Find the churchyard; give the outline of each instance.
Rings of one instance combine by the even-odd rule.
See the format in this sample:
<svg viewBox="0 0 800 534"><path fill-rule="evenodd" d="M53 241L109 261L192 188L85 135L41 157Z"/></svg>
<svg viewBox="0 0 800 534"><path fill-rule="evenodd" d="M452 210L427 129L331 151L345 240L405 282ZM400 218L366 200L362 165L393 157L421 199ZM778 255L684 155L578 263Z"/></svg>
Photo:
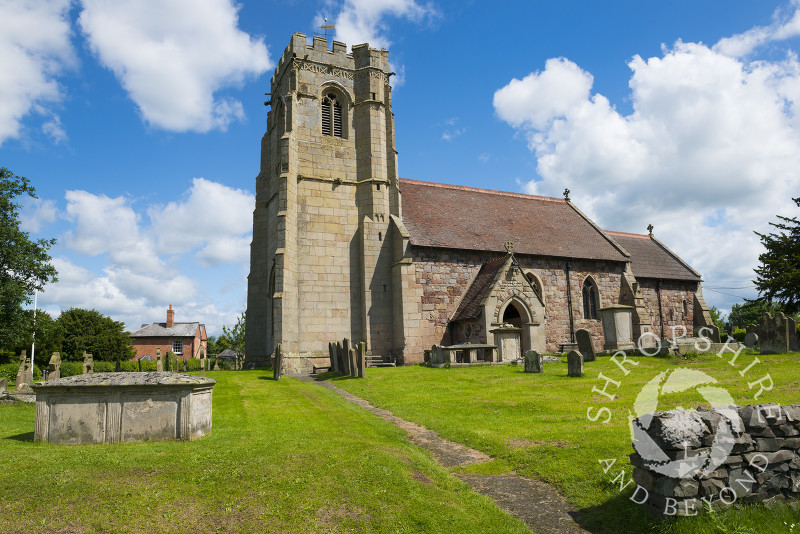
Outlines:
<svg viewBox="0 0 800 534"><path fill-rule="evenodd" d="M629 454L633 452L627 417L639 392L657 374L679 368L706 372L740 404L764 403L791 404L797 401L800 379L796 354L759 355L755 365L755 354L743 351L733 366L715 354L636 358L627 375L607 355L585 363L583 377L568 377L566 358L544 360L542 373L524 373L524 364L441 368L418 366L367 369L363 380L327 373L318 377L404 419L434 430L442 437L486 453L493 459L464 467L444 468L427 451L408 442L405 432L320 385L284 376L276 382L270 370L206 372L215 381L212 434L196 441L80 446L58 446L33 443L34 406L27 404L0 405L0 455L4 460L0 483L6 490L0 500L0 512L6 532L476 532L529 532L528 528L454 476L459 474L514 475L541 479L559 490L579 511L578 525L591 532L791 532L800 515L788 507L732 506L671 522L652 517L630 500L634 491ZM690 410L707 403L699 391L685 391L660 397L659 410L682 406ZM762 392L755 382L768 372L775 386Z"/></svg>

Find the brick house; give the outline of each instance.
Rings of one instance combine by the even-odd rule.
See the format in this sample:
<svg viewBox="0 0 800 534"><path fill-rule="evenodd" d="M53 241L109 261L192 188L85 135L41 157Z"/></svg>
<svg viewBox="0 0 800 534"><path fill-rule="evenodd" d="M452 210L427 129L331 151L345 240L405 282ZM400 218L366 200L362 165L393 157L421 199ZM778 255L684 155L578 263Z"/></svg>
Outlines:
<svg viewBox="0 0 800 534"><path fill-rule="evenodd" d="M179 359L199 358L201 353L206 350L207 340L205 325L198 322L174 322L174 311L171 304L166 315L166 322L161 323L143 324L141 328L130 335L133 348L137 351L133 359L137 360L147 355L155 358L157 349L161 349L161 354L165 356L168 351L174 352Z"/></svg>
<svg viewBox="0 0 800 534"><path fill-rule="evenodd" d="M418 363L432 344L495 343L493 331L508 324L520 331L519 347L554 353L573 343L576 329L588 329L597 350L605 345L599 309L611 306L630 306L632 335L651 333L655 338L670 337L672 327L685 328L688 335L713 323L702 294L701 276L653 236L652 227L647 235L604 231L565 197L553 198L404 179L399 177L388 51L357 44L348 54L346 44L315 37L309 46L305 35L296 33L281 57L270 82L271 108L262 142L261 170L257 178L246 319L246 360L254 364L266 363L279 343L287 371L305 371L328 360L328 343L345 338L366 342L369 354L394 357L400 365Z"/></svg>

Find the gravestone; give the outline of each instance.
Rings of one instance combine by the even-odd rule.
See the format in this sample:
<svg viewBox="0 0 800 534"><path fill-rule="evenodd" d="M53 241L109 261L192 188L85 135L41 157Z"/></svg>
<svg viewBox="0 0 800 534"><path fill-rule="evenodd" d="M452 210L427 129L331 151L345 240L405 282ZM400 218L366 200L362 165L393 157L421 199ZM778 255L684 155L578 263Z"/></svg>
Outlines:
<svg viewBox="0 0 800 534"><path fill-rule="evenodd" d="M24 349L19 356L19 365L18 372L16 376L15 384L18 389L24 384L31 384L27 380L27 369L26 365L27 359L26 351Z"/></svg>
<svg viewBox="0 0 800 534"><path fill-rule="evenodd" d="M93 358L92 354L84 352L83 357L83 374L89 374L94 373L94 365Z"/></svg>
<svg viewBox="0 0 800 534"><path fill-rule="evenodd" d="M183 360L184 364L184 372L188 372L188 360L185 359Z"/></svg>
<svg viewBox="0 0 800 534"><path fill-rule="evenodd" d="M583 376L584 370L584 364L582 354L574 350L569 352L567 356L568 372L568 376L573 377L579 377Z"/></svg>
<svg viewBox="0 0 800 534"><path fill-rule="evenodd" d="M156 358L157 372L163 372L164 369L163 364L161 353L161 349L157 347L156 352Z"/></svg>
<svg viewBox="0 0 800 534"><path fill-rule="evenodd" d="M137 359L138 367L139 372L142 372L142 366L141 359L139 359L138 361Z"/></svg>
<svg viewBox="0 0 800 534"><path fill-rule="evenodd" d="M60 370L61 360L59 352L54 352L51 357L49 361L49 369L48 380L55 380L60 378Z"/></svg>
<svg viewBox="0 0 800 534"><path fill-rule="evenodd" d="M532 373L539 373L543 372L543 362L542 357L536 350L530 350L525 353L525 367L524 371Z"/></svg>
<svg viewBox="0 0 800 534"><path fill-rule="evenodd" d="M167 373L171 371L171 360L169 352L166 353L164 360L164 369Z"/></svg>
<svg viewBox="0 0 800 534"><path fill-rule="evenodd" d="M275 354L273 364L273 379L277 381L280 379L282 362L282 355L281 346L282 345L278 344L275 350Z"/></svg>
<svg viewBox="0 0 800 534"><path fill-rule="evenodd" d="M115 372L121 372L121 364L119 359L116 360L115 368Z"/></svg>
<svg viewBox="0 0 800 534"><path fill-rule="evenodd" d="M745 337L745 341L744 342L746 347L750 348L754 348L758 343L758 335L754 332L748 332Z"/></svg>
<svg viewBox="0 0 800 534"><path fill-rule="evenodd" d="M434 344L431 348L430 355L430 361L431 365L437 365L441 364L441 350L438 345Z"/></svg>
<svg viewBox="0 0 800 534"><path fill-rule="evenodd" d="M795 330L790 330L790 324L790 320L781 312L777 312L774 318L768 312L764 312L758 325L749 325L747 328L748 333L752 332L757 335L762 354L780 354L789 352L794 337L797 335ZM794 325L794 320L791 324Z"/></svg>
<svg viewBox="0 0 800 534"><path fill-rule="evenodd" d="M360 342L357 346L357 374L358 378L364 378L364 363L365 359L366 345L364 342Z"/></svg>
<svg viewBox="0 0 800 534"><path fill-rule="evenodd" d="M584 362L590 362L595 360L595 353L590 332L585 329L579 329L575 332L575 336L578 346L578 351L582 354Z"/></svg>
<svg viewBox="0 0 800 534"><path fill-rule="evenodd" d="M6 392L8 383L6 379L0 379L0 396L1 396Z"/></svg>
<svg viewBox="0 0 800 534"><path fill-rule="evenodd" d="M348 356L350 367L350 377L357 377L356 363L356 359L355 350L351 348L348 351Z"/></svg>
<svg viewBox="0 0 800 534"><path fill-rule="evenodd" d="M339 372L338 367L338 360L335 349L335 345L330 341L328 344L329 351L330 367L331 371L338 373Z"/></svg>
<svg viewBox="0 0 800 534"><path fill-rule="evenodd" d="M347 344L349 343L347 339L344 339L342 343L337 342L337 349L342 365L341 367L342 371L342 375L350 375L349 359L348 355Z"/></svg>

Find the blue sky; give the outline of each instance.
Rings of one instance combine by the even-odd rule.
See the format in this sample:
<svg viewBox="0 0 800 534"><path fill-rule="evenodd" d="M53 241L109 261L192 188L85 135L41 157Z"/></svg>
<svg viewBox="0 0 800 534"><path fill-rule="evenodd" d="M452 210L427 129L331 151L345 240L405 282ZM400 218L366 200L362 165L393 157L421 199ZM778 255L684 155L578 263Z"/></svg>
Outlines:
<svg viewBox="0 0 800 534"><path fill-rule="evenodd" d="M34 237L58 237L53 253L61 280L39 295L40 306L53 314L73 306L94 308L133 327L163 319L169 303L176 308L176 320L200 320L215 334L245 309L252 204L266 114L264 93L276 61L295 30L311 36L324 17L336 25L336 39L388 48L395 72L394 106L400 175L409 178L555 196L569 186L572 200L604 228L643 234L651 222L658 237L703 274L706 301L723 309L754 294L750 280L761 248L752 230L765 230L775 214L798 215L789 197L800 195L800 117L794 110L800 99L800 3L782 1L679 1L660 3L634 1L416 2L412 0L287 1L171 0L8 0L0 4L0 165L32 180L40 199L26 204L22 224Z"/></svg>

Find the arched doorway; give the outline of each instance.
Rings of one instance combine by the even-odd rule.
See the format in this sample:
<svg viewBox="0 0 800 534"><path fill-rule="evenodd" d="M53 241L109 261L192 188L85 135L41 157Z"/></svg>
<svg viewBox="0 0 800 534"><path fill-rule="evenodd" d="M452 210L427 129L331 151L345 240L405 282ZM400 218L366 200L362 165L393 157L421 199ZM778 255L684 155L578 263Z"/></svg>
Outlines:
<svg viewBox="0 0 800 534"><path fill-rule="evenodd" d="M525 303L513 296L505 305L500 316L502 318L500 327L492 331L494 335L494 342L498 347L501 361L513 361L521 358L523 351L531 347L530 332L531 315Z"/></svg>

